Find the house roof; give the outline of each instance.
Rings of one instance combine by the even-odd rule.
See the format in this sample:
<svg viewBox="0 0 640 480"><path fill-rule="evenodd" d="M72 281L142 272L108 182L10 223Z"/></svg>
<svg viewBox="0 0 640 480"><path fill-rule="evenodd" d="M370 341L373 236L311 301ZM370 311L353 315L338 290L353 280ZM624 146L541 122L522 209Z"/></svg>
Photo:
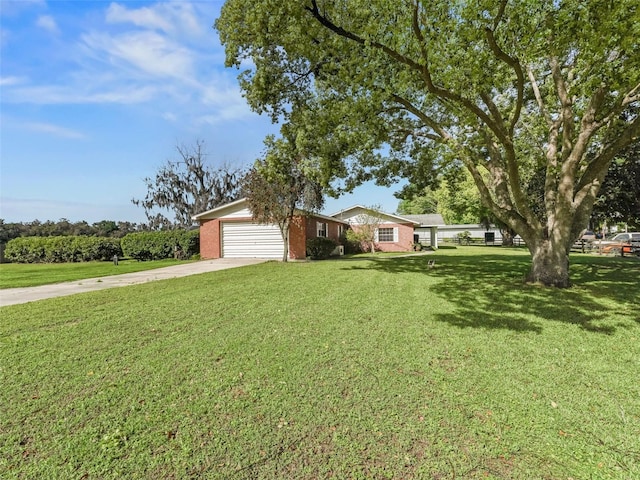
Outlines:
<svg viewBox="0 0 640 480"><path fill-rule="evenodd" d="M402 215L406 218L418 222L422 227L439 226L444 226L445 224L442 215L438 214L423 214L419 215Z"/></svg>
<svg viewBox="0 0 640 480"><path fill-rule="evenodd" d="M345 217L351 217L354 211L361 210L372 210L371 208L360 205L355 205L345 209L338 211L330 216L336 219L341 219ZM394 220L398 223L410 223L419 226L420 222L409 218L408 216L400 216L380 211L375 211L380 215Z"/></svg>
<svg viewBox="0 0 640 480"><path fill-rule="evenodd" d="M240 210L249 206L246 198L241 198L241 199L222 205L210 210L192 216L192 220L196 221L206 219L213 219L221 217L228 213ZM345 224L349 224L346 221L336 218L315 213L306 213L299 209L296 213L299 215L305 215L324 220L332 221Z"/></svg>
<svg viewBox="0 0 640 480"><path fill-rule="evenodd" d="M231 209L234 207L242 208L246 202L246 198L241 198L241 199L228 203L198 214L192 216L192 220L196 221L201 219L210 218L217 218L221 216L225 210Z"/></svg>

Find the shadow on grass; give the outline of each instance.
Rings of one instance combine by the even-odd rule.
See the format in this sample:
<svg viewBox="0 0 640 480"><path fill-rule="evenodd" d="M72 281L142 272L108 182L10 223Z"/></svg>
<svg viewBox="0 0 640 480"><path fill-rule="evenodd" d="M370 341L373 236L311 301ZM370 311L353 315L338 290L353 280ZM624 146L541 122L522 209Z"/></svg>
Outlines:
<svg viewBox="0 0 640 480"><path fill-rule="evenodd" d="M506 329L518 332L542 332L542 320L578 325L583 330L603 334L613 334L617 328L628 328L630 319L640 324L640 304L637 299L640 288L640 260L631 258L624 259L580 255L571 257L571 277L574 287L567 289L548 288L524 283L524 278L530 267L530 256L507 250L484 250L475 252L449 252L442 254L388 258L362 258L368 262L345 268L360 269L372 269L394 274L419 274L431 277L436 281L425 286L429 294L439 296L454 305L454 312L434 313L434 319L463 328ZM435 260L435 265L430 269L429 260Z"/></svg>

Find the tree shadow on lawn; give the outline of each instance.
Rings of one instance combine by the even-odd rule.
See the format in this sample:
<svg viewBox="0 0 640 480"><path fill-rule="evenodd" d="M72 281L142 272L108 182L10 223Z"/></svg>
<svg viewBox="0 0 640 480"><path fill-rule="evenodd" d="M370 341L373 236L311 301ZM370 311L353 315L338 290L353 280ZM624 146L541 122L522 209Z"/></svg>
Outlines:
<svg viewBox="0 0 640 480"><path fill-rule="evenodd" d="M369 257L366 265L349 267L355 269L372 269L394 274L418 273L432 278L433 282L425 283L425 295L436 295L455 305L455 312L435 313L434 318L462 328L507 329L519 332L543 332L540 320L544 320L578 325L583 330L604 334L613 334L617 328L629 328L628 320L634 320L640 325L640 304L636 299L640 290L640 260L583 255L572 256L570 270L573 287L568 289L549 288L524 283L524 278L530 267L530 259L527 255L498 250L490 253L434 255L379 258ZM430 269L429 260L435 260L435 265Z"/></svg>

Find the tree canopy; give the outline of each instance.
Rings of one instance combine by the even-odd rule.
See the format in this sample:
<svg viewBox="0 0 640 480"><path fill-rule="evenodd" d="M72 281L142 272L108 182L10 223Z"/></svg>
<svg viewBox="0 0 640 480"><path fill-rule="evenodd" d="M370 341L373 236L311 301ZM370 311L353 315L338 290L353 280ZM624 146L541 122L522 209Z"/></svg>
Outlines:
<svg viewBox="0 0 640 480"><path fill-rule="evenodd" d="M204 142L198 140L193 146L177 145L176 149L180 157L178 161L168 161L158 169L154 178L148 177L144 179L147 189L147 193L144 199L132 199L132 203L143 208L151 229L168 228L188 228L194 224L192 217L197 214L238 199L240 194L240 182L244 173L243 169L224 165L214 168L207 163ZM166 217L167 212L173 213L173 219Z"/></svg>
<svg viewBox="0 0 640 480"><path fill-rule="evenodd" d="M283 261L288 261L289 234L291 224L295 214L319 211L324 203L324 199L321 185L314 177L315 170L311 168L307 158L298 150L294 142L288 137L276 138L270 136L265 139L266 151L264 156L256 161L243 180L242 185L242 192L246 198L254 219L260 223L273 223L278 225L283 239L284 248L283 253Z"/></svg>
<svg viewBox="0 0 640 480"><path fill-rule="evenodd" d="M345 177L347 188L374 176L384 183L401 176L417 184L426 183L435 169L461 163L470 171L483 203L497 218L521 235L533 256L530 280L558 286L569 286L568 258L569 248L587 224L599 188L616 153L637 140L640 130L640 117L630 111L640 101L640 9L636 0L560 0L555 2L474 0L454 3L448 0L227 0L216 25L226 49L227 66L252 66L240 74L240 82L251 108L279 119L295 119L307 125L307 132L299 140L317 152L326 181ZM544 173L543 207L534 212L526 188L529 178L542 169Z"/></svg>

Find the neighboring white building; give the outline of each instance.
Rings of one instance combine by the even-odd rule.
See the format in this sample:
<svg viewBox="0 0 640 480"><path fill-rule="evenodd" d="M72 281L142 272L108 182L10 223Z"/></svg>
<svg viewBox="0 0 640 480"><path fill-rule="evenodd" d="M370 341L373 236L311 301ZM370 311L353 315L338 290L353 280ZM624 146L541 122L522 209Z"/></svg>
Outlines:
<svg viewBox="0 0 640 480"><path fill-rule="evenodd" d="M401 215L405 218L419 223L419 226L414 226L414 242L419 243L425 246L430 246L434 248L438 248L438 238L442 238L439 233L439 228L445 228L446 226L442 217L440 214L423 214L419 215Z"/></svg>
<svg viewBox="0 0 640 480"><path fill-rule="evenodd" d="M494 242L500 244L502 241L502 236L500 230L495 225L491 225L489 229L480 224L456 224L452 225L444 225L438 227L438 239L443 240L454 241L458 238L458 234L468 231L472 238L486 239L485 234L488 233L493 234Z"/></svg>

